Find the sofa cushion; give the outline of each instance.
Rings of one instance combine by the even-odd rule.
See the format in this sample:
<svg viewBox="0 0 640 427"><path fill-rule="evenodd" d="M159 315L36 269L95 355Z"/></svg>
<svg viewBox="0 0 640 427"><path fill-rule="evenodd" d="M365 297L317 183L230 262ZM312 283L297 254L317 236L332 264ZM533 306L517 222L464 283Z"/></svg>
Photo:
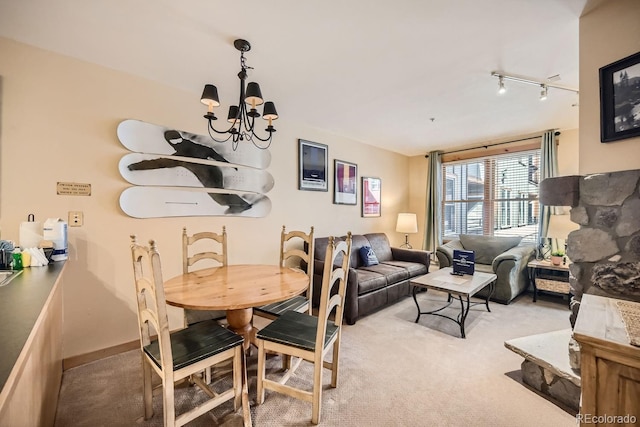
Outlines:
<svg viewBox="0 0 640 427"><path fill-rule="evenodd" d="M371 247L369 246L364 246L360 248L359 253L364 266L370 266L379 264L378 260L375 253Z"/></svg>
<svg viewBox="0 0 640 427"><path fill-rule="evenodd" d="M408 279L409 275L407 270L401 267L398 267L387 264L378 264L372 266L359 268L357 271L364 270L376 273L383 275L386 279L388 284L392 284Z"/></svg>
<svg viewBox="0 0 640 427"><path fill-rule="evenodd" d="M475 252L475 264L492 264L493 261L497 256L511 248L520 244L522 237L515 236L511 237L478 235L461 234L458 238L466 250L471 250Z"/></svg>
<svg viewBox="0 0 640 427"><path fill-rule="evenodd" d="M385 233L372 233L364 235L368 241L370 245L374 251L380 263L381 262L388 261L393 259L391 250L391 246L387 237Z"/></svg>
<svg viewBox="0 0 640 427"><path fill-rule="evenodd" d="M364 268L370 268L368 267L357 269L357 276L358 280L357 287L357 294L361 295L386 287L387 283L387 279L384 275L371 271L365 270Z"/></svg>
<svg viewBox="0 0 640 427"><path fill-rule="evenodd" d="M352 243L350 257L350 268L358 268L364 265L360 256L359 251L361 247L367 246L371 246L368 240L365 236L361 235L352 235ZM346 236L342 236L339 240L346 240ZM340 257L340 263L342 260L341 255Z"/></svg>
<svg viewBox="0 0 640 427"><path fill-rule="evenodd" d="M391 261L386 261L382 263L384 264L403 268L408 271L409 278L412 278L421 275L427 274L428 272L427 268L424 264L412 262L404 261L393 260Z"/></svg>

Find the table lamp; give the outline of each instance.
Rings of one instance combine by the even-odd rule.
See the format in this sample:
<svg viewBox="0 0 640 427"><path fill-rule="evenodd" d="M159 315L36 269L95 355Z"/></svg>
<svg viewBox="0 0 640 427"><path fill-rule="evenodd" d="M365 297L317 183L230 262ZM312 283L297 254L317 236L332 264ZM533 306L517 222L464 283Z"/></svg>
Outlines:
<svg viewBox="0 0 640 427"><path fill-rule="evenodd" d="M409 249L413 249L409 242L408 237L409 233L418 233L417 222L417 218L415 213L399 213L397 220L396 231L401 233L405 233L405 243L399 247L405 247Z"/></svg>
<svg viewBox="0 0 640 427"><path fill-rule="evenodd" d="M570 232L579 229L579 225L571 221L570 215L566 214L560 214L558 215L552 215L550 216L548 229L545 237L552 239L561 239L565 242L564 247L566 254L566 241Z"/></svg>

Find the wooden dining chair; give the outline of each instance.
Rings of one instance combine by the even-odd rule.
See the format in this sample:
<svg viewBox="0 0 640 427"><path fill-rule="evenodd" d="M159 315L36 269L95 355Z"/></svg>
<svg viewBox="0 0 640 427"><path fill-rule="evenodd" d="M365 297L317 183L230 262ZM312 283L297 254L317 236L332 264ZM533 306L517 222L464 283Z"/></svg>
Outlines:
<svg viewBox="0 0 640 427"><path fill-rule="evenodd" d="M242 398L242 376L243 338L226 329L213 320L198 323L170 334L164 291L160 258L155 242L151 240L148 247L137 244L135 236L131 236L131 248L137 300L137 307L143 370L143 384L144 418L148 419L153 415L152 402L152 371L162 379L164 423L164 427L181 426L227 401L233 399L235 411L239 408ZM174 398L174 383L187 378L201 388L212 398L177 416ZM195 374L206 368L223 362L232 362L232 385L223 391L216 393Z"/></svg>
<svg viewBox="0 0 640 427"><path fill-rule="evenodd" d="M322 376L324 367L331 370L331 387L337 387L339 354L345 295L350 260L351 242L351 235L349 231L346 241L336 241L334 237L330 237L326 253L318 316L292 311L286 312L257 333L258 356L257 403L262 404L265 398L265 388L305 401L312 402L312 423L318 424L320 417L323 381ZM296 363L278 379L267 379L265 366L267 352L281 353L296 358ZM314 363L313 390L300 389L287 384L302 360ZM332 357L330 361L325 360L326 355L332 349ZM339 262L338 267L334 267L334 262ZM342 254L341 262L336 260ZM333 313L333 320L328 319Z"/></svg>
<svg viewBox="0 0 640 427"><path fill-rule="evenodd" d="M309 278L309 285L304 295L298 295L284 301L272 303L254 308L254 314L263 317L270 319L275 319L287 311L307 312L308 314L312 314L312 296L313 288L312 284L313 274L314 246L314 227L312 226L308 235L302 231L293 231L287 232L284 224L281 232L280 253L280 265L285 266L292 258L306 267L306 273ZM293 245L296 243L302 243L302 248ZM297 240L292 244L292 239L299 239L302 241Z"/></svg>
<svg viewBox="0 0 640 427"><path fill-rule="evenodd" d="M193 265L200 261L207 260L207 259L216 261L219 265L224 266L228 265L227 252L227 238L226 227L223 225L221 234L213 232L200 232L192 235L188 235L186 227L183 227L182 238L183 270L183 274L189 273ZM227 316L224 310L200 310L184 309L185 321L185 326L191 325L198 322L211 319L222 320ZM191 249L196 243L201 241L204 243L211 243L211 247L208 247L206 252L200 252L192 253ZM213 250L218 246L217 251Z"/></svg>

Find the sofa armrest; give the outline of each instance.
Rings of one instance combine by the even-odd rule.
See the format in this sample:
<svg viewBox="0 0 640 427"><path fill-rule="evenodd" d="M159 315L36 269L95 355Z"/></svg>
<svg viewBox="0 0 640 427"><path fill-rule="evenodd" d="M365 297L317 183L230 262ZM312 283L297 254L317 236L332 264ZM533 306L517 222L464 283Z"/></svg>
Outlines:
<svg viewBox="0 0 640 427"><path fill-rule="evenodd" d="M424 265L428 268L430 264L431 256L431 252L423 250L417 250L391 247L392 256L394 260L410 262L419 263Z"/></svg>
<svg viewBox="0 0 640 427"><path fill-rule="evenodd" d="M453 251L456 249L461 250L465 250L459 240L452 240L447 243L440 246L436 249L436 254L440 268L452 266L453 260Z"/></svg>
<svg viewBox="0 0 640 427"><path fill-rule="evenodd" d="M506 251L499 255L493 260L492 264L492 268L494 272L498 270L499 264L504 261L511 260L515 262L517 270L521 270L524 269L535 252L535 246L529 246L525 245L523 246L516 246Z"/></svg>

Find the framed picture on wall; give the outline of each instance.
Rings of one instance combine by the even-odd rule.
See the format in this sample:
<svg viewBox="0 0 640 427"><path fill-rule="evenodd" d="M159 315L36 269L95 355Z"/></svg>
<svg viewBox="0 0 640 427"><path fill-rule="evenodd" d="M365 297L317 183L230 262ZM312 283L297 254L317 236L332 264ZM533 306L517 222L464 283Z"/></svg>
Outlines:
<svg viewBox="0 0 640 427"><path fill-rule="evenodd" d="M640 52L629 56L599 69L600 76L601 128L601 142L607 142L640 136Z"/></svg>
<svg viewBox="0 0 640 427"><path fill-rule="evenodd" d="M381 179L373 177L362 177L362 217L381 217Z"/></svg>
<svg viewBox="0 0 640 427"><path fill-rule="evenodd" d="M298 150L298 189L310 191L328 191L328 149L327 145L299 139Z"/></svg>
<svg viewBox="0 0 640 427"><path fill-rule="evenodd" d="M334 204L357 205L357 165L352 163L347 162L335 159L334 162Z"/></svg>

